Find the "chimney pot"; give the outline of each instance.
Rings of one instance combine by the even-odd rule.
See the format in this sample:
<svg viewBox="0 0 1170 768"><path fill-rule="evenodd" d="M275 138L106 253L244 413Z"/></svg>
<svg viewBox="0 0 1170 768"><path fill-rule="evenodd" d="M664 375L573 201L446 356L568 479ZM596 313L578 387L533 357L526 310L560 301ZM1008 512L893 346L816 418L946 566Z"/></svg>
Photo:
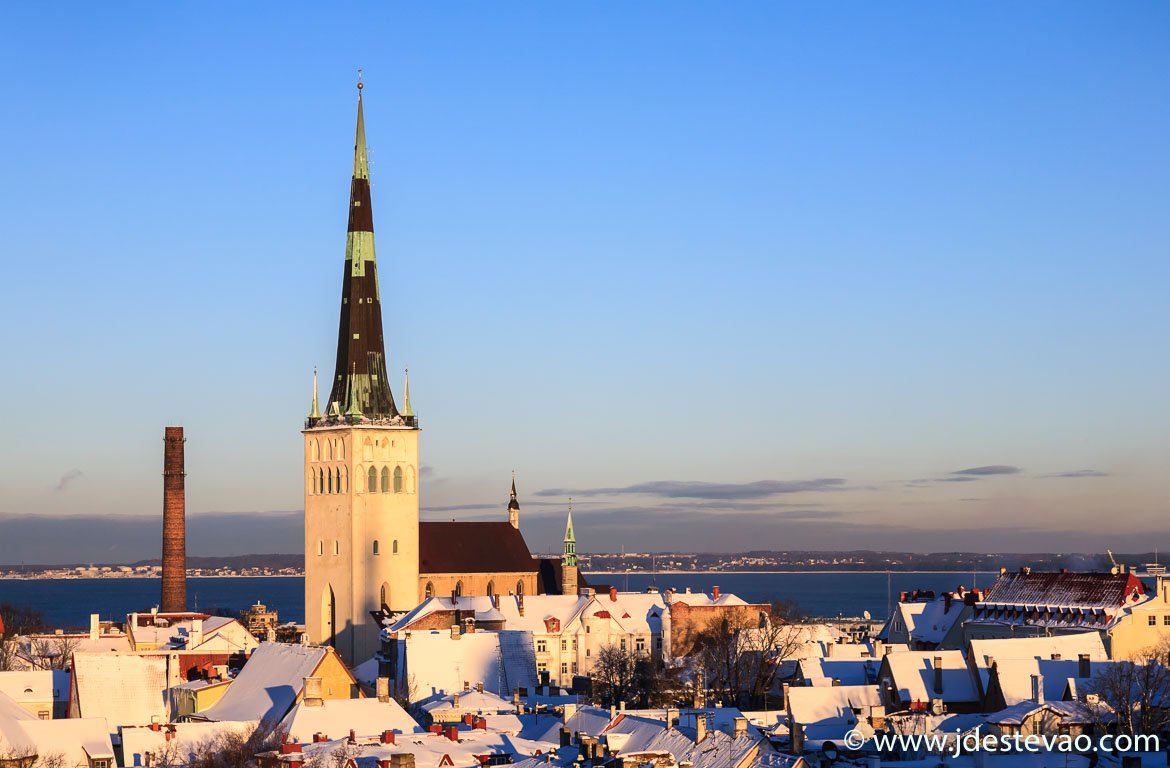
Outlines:
<svg viewBox="0 0 1170 768"><path fill-rule="evenodd" d="M617 588L611 586L609 592L611 602L617 602Z"/></svg>
<svg viewBox="0 0 1170 768"><path fill-rule="evenodd" d="M386 744L390 744L392 745L396 743L396 733L392 730L384 730L381 735L381 743Z"/></svg>
<svg viewBox="0 0 1170 768"><path fill-rule="evenodd" d="M942 657L936 655L933 660L934 670L934 692L937 694L943 694L943 676Z"/></svg>
<svg viewBox="0 0 1170 768"><path fill-rule="evenodd" d="M384 703L388 703L390 699L389 677L379 676L376 681L376 696L378 701Z"/></svg>
<svg viewBox="0 0 1170 768"><path fill-rule="evenodd" d="M322 688L322 679L319 677L305 677L303 681L303 699L305 706L315 707L323 705Z"/></svg>
<svg viewBox="0 0 1170 768"><path fill-rule="evenodd" d="M458 741L459 737L459 732L457 727L453 726L449 726L446 731L446 737L451 741Z"/></svg>

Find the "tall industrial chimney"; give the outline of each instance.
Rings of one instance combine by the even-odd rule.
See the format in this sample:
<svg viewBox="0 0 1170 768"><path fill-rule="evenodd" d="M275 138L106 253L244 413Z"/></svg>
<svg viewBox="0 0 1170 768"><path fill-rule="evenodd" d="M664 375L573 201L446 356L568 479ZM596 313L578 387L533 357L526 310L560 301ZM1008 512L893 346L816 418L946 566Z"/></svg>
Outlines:
<svg viewBox="0 0 1170 768"><path fill-rule="evenodd" d="M164 474L162 569L162 591L160 607L163 613L186 612L185 514L185 479L184 438L183 427L167 426L164 435Z"/></svg>

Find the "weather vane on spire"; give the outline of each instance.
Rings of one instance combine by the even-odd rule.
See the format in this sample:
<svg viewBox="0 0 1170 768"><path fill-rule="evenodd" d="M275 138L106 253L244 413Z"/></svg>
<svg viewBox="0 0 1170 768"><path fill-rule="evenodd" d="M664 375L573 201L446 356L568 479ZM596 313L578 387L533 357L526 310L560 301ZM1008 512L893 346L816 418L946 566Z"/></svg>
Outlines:
<svg viewBox="0 0 1170 768"><path fill-rule="evenodd" d="M363 75L363 70L359 66L358 71L358 78L357 87L359 91L363 89L363 83L362 79Z"/></svg>

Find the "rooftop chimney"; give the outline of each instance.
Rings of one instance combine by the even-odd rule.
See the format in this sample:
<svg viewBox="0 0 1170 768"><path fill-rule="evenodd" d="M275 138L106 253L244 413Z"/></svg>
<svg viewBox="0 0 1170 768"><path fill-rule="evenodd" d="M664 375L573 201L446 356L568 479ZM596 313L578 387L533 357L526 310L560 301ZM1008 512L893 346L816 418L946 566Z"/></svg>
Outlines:
<svg viewBox="0 0 1170 768"><path fill-rule="evenodd" d="M390 693L389 678L384 676L379 676L376 680L376 695L378 702L387 703L390 701Z"/></svg>
<svg viewBox="0 0 1170 768"><path fill-rule="evenodd" d="M90 615L90 625L89 636L90 640L96 641L100 639L100 615L95 613Z"/></svg>
<svg viewBox="0 0 1170 768"><path fill-rule="evenodd" d="M519 594L517 600L518 612L519 616L524 617L524 594Z"/></svg>
<svg viewBox="0 0 1170 768"><path fill-rule="evenodd" d="M1089 654L1080 654L1078 658L1078 678L1087 678L1091 677L1091 662Z"/></svg>
<svg viewBox="0 0 1170 768"><path fill-rule="evenodd" d="M457 640L461 638L461 626L457 623L451 625L450 632L451 638Z"/></svg>
<svg viewBox="0 0 1170 768"><path fill-rule="evenodd" d="M381 735L381 739L380 740L382 744L390 744L392 745L396 743L396 733L392 730L384 730Z"/></svg>
<svg viewBox="0 0 1170 768"><path fill-rule="evenodd" d="M738 738L746 734L748 721L746 717L736 717L734 723L733 738Z"/></svg>
<svg viewBox="0 0 1170 768"><path fill-rule="evenodd" d="M617 595L618 591L616 587L611 586L609 592L611 602L617 602Z"/></svg>
<svg viewBox="0 0 1170 768"><path fill-rule="evenodd" d="M1034 674L1031 676L1032 684L1032 698L1037 704L1041 704L1045 703L1043 685L1043 676L1040 674Z"/></svg>
<svg viewBox="0 0 1170 768"><path fill-rule="evenodd" d="M934 679L934 692L937 694L943 694L943 676L942 657L938 656L933 657Z"/></svg>
<svg viewBox="0 0 1170 768"><path fill-rule="evenodd" d="M696 744L702 743L707 738L707 729L708 725L707 720L707 716L702 713L696 714Z"/></svg>
<svg viewBox="0 0 1170 768"><path fill-rule="evenodd" d="M305 677L303 681L303 699L305 706L314 707L318 707L323 706L322 687L322 679L319 677Z"/></svg>
<svg viewBox="0 0 1170 768"><path fill-rule="evenodd" d="M185 521L185 482L184 433L182 426L167 426L164 431L164 477L161 608L163 612L180 613L186 611Z"/></svg>
<svg viewBox="0 0 1170 768"><path fill-rule="evenodd" d="M192 621L188 639L187 650L191 650L203 644L204 640L203 621L201 618L195 618Z"/></svg>
<svg viewBox="0 0 1170 768"><path fill-rule="evenodd" d="M679 710L674 708L668 708L666 711L666 730L670 730L674 727L679 716Z"/></svg>
<svg viewBox="0 0 1170 768"><path fill-rule="evenodd" d="M804 729L803 724L797 722L793 722L791 732L791 752L797 756L801 755L804 749Z"/></svg>

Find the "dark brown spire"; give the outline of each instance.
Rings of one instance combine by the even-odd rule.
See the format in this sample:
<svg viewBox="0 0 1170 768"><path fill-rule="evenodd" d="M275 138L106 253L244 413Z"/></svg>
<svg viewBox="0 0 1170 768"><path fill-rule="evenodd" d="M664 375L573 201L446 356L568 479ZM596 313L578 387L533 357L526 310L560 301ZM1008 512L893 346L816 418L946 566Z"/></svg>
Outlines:
<svg viewBox="0 0 1170 768"><path fill-rule="evenodd" d="M388 382L374 243L372 210L360 82L353 174L351 185L347 239L335 373L326 413L349 413L352 419L377 420L399 416Z"/></svg>

